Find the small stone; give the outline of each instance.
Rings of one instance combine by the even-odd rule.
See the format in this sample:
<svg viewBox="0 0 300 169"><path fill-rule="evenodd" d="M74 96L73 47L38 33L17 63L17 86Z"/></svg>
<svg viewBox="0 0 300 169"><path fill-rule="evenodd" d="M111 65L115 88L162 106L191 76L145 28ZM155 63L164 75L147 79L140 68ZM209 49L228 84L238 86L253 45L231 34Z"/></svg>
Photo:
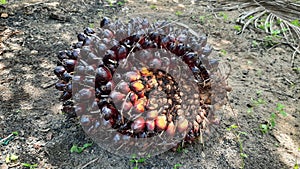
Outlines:
<svg viewBox="0 0 300 169"><path fill-rule="evenodd" d="M39 53L38 52L37 50L36 50L32 50L30 53L34 55Z"/></svg>
<svg viewBox="0 0 300 169"><path fill-rule="evenodd" d="M8 16L8 14L6 13L1 13L1 16L0 17L3 18L7 18Z"/></svg>
<svg viewBox="0 0 300 169"><path fill-rule="evenodd" d="M247 75L249 71L250 70L242 70L242 74L245 75Z"/></svg>

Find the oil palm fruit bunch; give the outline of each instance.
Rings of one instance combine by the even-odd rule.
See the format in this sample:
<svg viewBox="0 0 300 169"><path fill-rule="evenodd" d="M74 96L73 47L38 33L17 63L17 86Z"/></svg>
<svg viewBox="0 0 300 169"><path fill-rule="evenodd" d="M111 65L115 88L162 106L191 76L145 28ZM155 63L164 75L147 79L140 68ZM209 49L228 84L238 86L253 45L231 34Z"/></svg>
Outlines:
<svg viewBox="0 0 300 169"><path fill-rule="evenodd" d="M145 18L133 18L126 22L120 20L112 21L106 17L100 23L100 27L95 29L87 28L77 35L78 42L74 44L71 49L59 52L57 56L59 60L54 72L59 79L55 86L61 93L60 99L63 103L63 112L70 114L76 113L85 132L108 151L122 155L130 155L134 154L142 156L146 154L154 155L175 147L180 143L193 142L209 131L210 124L217 122L215 115L226 102L226 95L230 88L226 84L226 80L219 68L219 61L207 58L213 49L206 43L208 38L199 35L184 24L175 22L159 21L152 23Z"/></svg>

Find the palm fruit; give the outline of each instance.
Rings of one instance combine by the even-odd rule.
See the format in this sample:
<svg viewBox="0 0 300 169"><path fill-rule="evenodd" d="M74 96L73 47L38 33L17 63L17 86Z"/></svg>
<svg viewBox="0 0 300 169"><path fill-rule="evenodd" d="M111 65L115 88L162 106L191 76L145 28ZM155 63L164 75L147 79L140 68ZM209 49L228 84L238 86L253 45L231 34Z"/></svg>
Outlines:
<svg viewBox="0 0 300 169"><path fill-rule="evenodd" d="M152 24L146 19L134 18L124 24L120 19L114 22L105 17L100 23L100 28L96 29L87 28L77 36L78 41L71 50L62 51L58 53L58 66L54 69L54 73L59 79L55 86L57 90L62 91L60 98L63 102L63 111L68 114L77 113L84 130L89 134L93 135L95 140L111 145L106 147L112 151L121 149L125 145L143 147L142 151L157 151L153 146L169 147L178 145L182 140L189 143L202 136L203 132L209 131L209 125L216 121L214 114L220 107L226 103L226 94L229 88L222 73L218 70L219 61L207 58L212 50L211 46L206 44L207 38L203 36L199 36L189 29L178 25L172 25L166 21L157 21ZM149 141L136 142L136 138L154 138ZM128 148L123 151L129 154L133 153ZM157 141L162 143L154 145Z"/></svg>

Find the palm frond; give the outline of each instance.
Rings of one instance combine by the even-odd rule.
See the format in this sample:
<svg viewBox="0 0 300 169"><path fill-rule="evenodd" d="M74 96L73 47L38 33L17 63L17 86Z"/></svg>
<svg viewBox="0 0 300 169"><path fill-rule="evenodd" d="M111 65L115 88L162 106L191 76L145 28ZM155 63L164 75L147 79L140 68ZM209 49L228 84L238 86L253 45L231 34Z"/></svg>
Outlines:
<svg viewBox="0 0 300 169"><path fill-rule="evenodd" d="M252 24L256 28L262 30L271 35L275 35L283 38L285 43L292 47L294 49L294 53L291 62L293 67L293 63L296 53L300 54L300 25L292 22L299 23L300 9L300 3L293 2L286 0L275 0L271 1L267 0L257 0L247 1L241 0L237 2L229 1L226 2L226 5L222 4L223 7L215 8L218 10L231 10L252 7L256 7L244 12L237 18L237 22L243 25L241 31L238 33L242 33ZM229 4L231 7L227 5Z"/></svg>

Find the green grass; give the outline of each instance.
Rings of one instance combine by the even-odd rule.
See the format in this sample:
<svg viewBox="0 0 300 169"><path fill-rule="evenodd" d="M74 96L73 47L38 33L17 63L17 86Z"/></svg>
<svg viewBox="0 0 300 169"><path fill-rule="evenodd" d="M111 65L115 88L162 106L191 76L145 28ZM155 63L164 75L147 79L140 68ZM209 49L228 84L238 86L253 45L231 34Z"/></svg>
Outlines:
<svg viewBox="0 0 300 169"><path fill-rule="evenodd" d="M22 163L22 166L30 169L34 169L38 167L38 164Z"/></svg>
<svg viewBox="0 0 300 169"><path fill-rule="evenodd" d="M70 150L71 154L72 153L74 152L79 153L83 152L83 150L93 145L93 143L86 143L81 147L80 147L77 145L73 145Z"/></svg>
<svg viewBox="0 0 300 169"><path fill-rule="evenodd" d="M146 159L151 157L151 155L149 155L145 158L137 158L135 154L131 156L133 157L130 159L130 162L134 164L134 168L132 169L138 169L138 165L139 163L143 163L147 160Z"/></svg>
<svg viewBox="0 0 300 169"><path fill-rule="evenodd" d="M245 158L249 157L248 156L244 151L242 138L240 137L245 136L247 136L247 133L245 132L243 132L237 129L240 127L234 124L229 127L225 129L229 131L230 131L234 134L239 145L240 154L241 160L242 158L242 163L241 167L242 169L245 168L245 161L244 163Z"/></svg>

